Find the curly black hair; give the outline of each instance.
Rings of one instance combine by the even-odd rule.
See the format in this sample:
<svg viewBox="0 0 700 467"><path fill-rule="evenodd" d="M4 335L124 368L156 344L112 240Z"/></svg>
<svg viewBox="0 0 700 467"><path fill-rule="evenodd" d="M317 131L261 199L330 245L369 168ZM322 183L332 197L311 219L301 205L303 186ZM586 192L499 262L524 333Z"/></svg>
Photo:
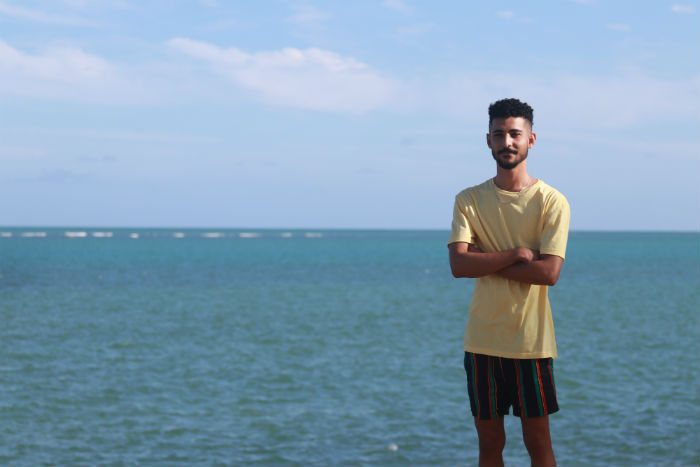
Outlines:
<svg viewBox="0 0 700 467"><path fill-rule="evenodd" d="M526 103L514 98L505 98L490 104L488 111L489 113L489 127L493 120L499 118L518 117L522 117L526 119L530 122L531 127L533 123L533 110L531 106Z"/></svg>

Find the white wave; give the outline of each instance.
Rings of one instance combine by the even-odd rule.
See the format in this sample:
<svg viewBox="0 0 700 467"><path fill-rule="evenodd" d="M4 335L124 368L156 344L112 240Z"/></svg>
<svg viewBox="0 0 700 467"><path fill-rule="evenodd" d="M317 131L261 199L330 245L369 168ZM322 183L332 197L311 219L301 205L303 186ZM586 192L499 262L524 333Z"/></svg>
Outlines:
<svg viewBox="0 0 700 467"><path fill-rule="evenodd" d="M176 232L171 235L175 238L184 238L185 236L186 235L182 232Z"/></svg>
<svg viewBox="0 0 700 467"><path fill-rule="evenodd" d="M32 238L30 237L42 238L47 236L46 232L24 232L20 234L22 235L20 236L25 237Z"/></svg>
<svg viewBox="0 0 700 467"><path fill-rule="evenodd" d="M92 232L92 236L98 238L109 238L113 237L113 232Z"/></svg>
<svg viewBox="0 0 700 467"><path fill-rule="evenodd" d="M207 238L223 238L224 236L224 234L219 232L208 232L202 234L202 237Z"/></svg>
<svg viewBox="0 0 700 467"><path fill-rule="evenodd" d="M9 238L13 236L13 233L11 232L0 232L0 237L5 238Z"/></svg>
<svg viewBox="0 0 700 467"><path fill-rule="evenodd" d="M290 232L284 232L279 235L283 238L290 238L294 235Z"/></svg>
<svg viewBox="0 0 700 467"><path fill-rule="evenodd" d="M68 231L64 232L65 237L72 238L82 238L87 237L87 232L81 231Z"/></svg>
<svg viewBox="0 0 700 467"><path fill-rule="evenodd" d="M137 239L139 238L139 234L137 233L132 233L128 236L133 239Z"/></svg>
<svg viewBox="0 0 700 467"><path fill-rule="evenodd" d="M323 237L323 234L318 232L307 232L303 235L307 238L319 238Z"/></svg>
<svg viewBox="0 0 700 467"><path fill-rule="evenodd" d="M241 232L237 235L241 238L257 238L261 236L260 233L250 232Z"/></svg>

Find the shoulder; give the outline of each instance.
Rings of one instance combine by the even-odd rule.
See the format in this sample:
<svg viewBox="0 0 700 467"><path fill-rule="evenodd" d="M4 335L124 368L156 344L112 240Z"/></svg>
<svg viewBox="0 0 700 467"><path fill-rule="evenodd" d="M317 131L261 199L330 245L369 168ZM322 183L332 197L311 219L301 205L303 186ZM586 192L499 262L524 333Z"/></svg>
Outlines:
<svg viewBox="0 0 700 467"><path fill-rule="evenodd" d="M544 182L545 181L539 180L539 190L544 197L546 199L553 202L565 203L568 204L566 197L559 191L553 187Z"/></svg>
<svg viewBox="0 0 700 467"><path fill-rule="evenodd" d="M570 211L570 207L567 199L560 191L540 180L538 187L544 202L545 209Z"/></svg>
<svg viewBox="0 0 700 467"><path fill-rule="evenodd" d="M461 203L472 201L477 197L481 196L485 193L492 192L493 179L490 178L482 183L466 188L458 193L456 197L457 202L463 202Z"/></svg>

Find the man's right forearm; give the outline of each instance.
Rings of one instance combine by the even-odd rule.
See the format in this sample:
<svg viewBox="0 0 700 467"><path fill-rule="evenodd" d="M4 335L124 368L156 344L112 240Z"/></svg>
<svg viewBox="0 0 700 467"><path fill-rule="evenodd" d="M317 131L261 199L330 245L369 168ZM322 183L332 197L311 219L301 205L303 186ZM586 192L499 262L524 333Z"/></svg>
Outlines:
<svg viewBox="0 0 700 467"><path fill-rule="evenodd" d="M493 274L513 264L520 262L528 262L535 259L535 251L522 247L515 248L498 252L492 252L486 253L477 251L467 243L453 243L449 245L451 270L454 277L460 277L475 278Z"/></svg>

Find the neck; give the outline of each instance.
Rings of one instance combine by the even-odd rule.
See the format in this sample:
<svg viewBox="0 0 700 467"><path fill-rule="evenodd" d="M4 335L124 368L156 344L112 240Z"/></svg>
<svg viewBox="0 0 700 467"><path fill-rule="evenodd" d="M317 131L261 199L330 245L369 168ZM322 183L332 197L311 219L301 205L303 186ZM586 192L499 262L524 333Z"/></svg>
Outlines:
<svg viewBox="0 0 700 467"><path fill-rule="evenodd" d="M519 165L512 169L504 169L497 165L497 174L494 180L495 184L500 188L507 191L515 192L519 192L533 184L536 180L527 173L526 165L526 161L522 161Z"/></svg>

